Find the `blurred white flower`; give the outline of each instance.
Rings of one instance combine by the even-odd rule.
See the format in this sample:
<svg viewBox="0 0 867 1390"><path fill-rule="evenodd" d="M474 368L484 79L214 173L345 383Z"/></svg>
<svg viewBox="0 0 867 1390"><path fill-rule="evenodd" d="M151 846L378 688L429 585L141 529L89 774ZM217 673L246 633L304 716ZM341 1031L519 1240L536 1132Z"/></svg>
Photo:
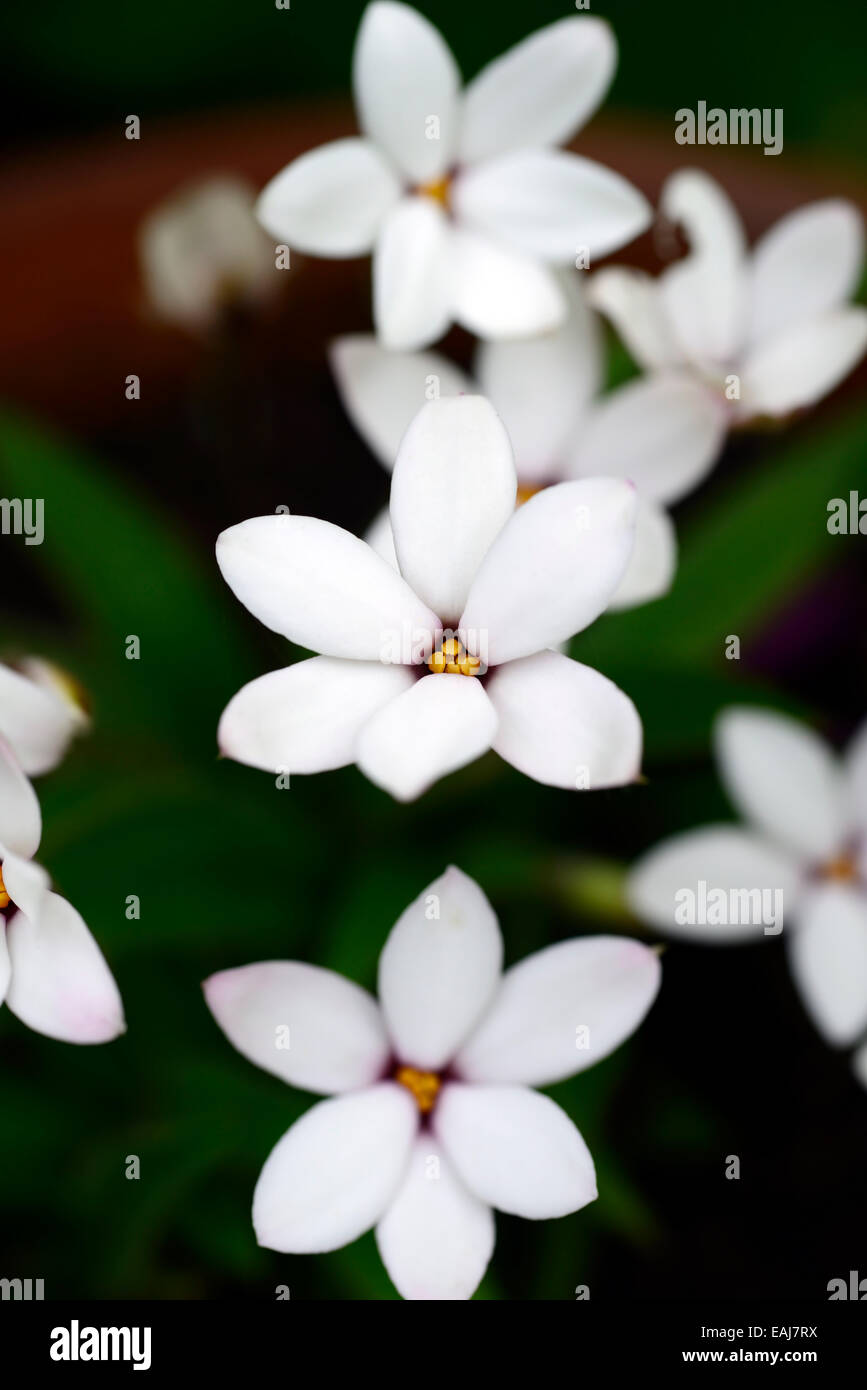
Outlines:
<svg viewBox="0 0 867 1390"><path fill-rule="evenodd" d="M23 659L14 668L0 662L0 735L10 744L23 771L29 776L38 776L51 770L61 761L72 738L88 726L89 721L82 705L80 693L71 677L60 668L45 659L31 656Z"/></svg>
<svg viewBox="0 0 867 1390"><path fill-rule="evenodd" d="M255 302L277 286L274 248L254 217L255 193L244 181L230 177L217 177L185 188L150 213L139 231L139 252L147 300L158 316L197 332L213 326L229 305Z"/></svg>
<svg viewBox="0 0 867 1390"><path fill-rule="evenodd" d="M535 1091L587 1068L616 1049L640 1024L657 994L661 972L657 953L626 938L598 936L565 941L534 954L502 975L502 941L496 916L477 883L452 866L404 911L387 939L379 961L379 1004L365 990L331 971L296 962L268 962L220 972L204 983L207 1004L230 1041L245 1057L293 1086L332 1097L316 1105L290 1128L266 1160L254 1194L253 1223L259 1244L286 1253L324 1252L344 1246L375 1225L379 1251L392 1282L406 1300L461 1300L473 1296L495 1246L493 1208L530 1219L549 1219L576 1211L597 1197L594 1163L579 1132L559 1105Z"/></svg>
<svg viewBox="0 0 867 1390"><path fill-rule="evenodd" d="M323 257L352 257L373 252L373 309L376 332L386 346L397 349L421 348L439 338L454 320L484 338L520 337L555 327L565 317L565 305L551 265L573 265L579 255L603 256L632 240L649 225L651 213L645 198L621 177L587 159L553 148L570 138L595 111L609 85L616 62L616 45L607 24L593 17L569 17L544 28L483 69L462 94L456 61L437 30L413 8L387 0L378 0L364 11L354 54L354 91L362 136L335 141L296 159L267 185L258 204L259 220L278 241Z"/></svg>
<svg viewBox="0 0 867 1390"><path fill-rule="evenodd" d="M724 710L716 725L716 749L719 772L733 802L749 826L713 825L668 839L642 857L629 873L628 896L635 913L669 934L713 944L755 939L763 934L762 925L731 921L723 925L690 925L676 919L676 895L683 890L696 891L699 882L725 891L779 889L783 897L789 960L795 983L813 1023L828 1043L840 1047L851 1045L867 1030L867 724L861 727L842 760L814 733L791 717L747 707Z"/></svg>
<svg viewBox="0 0 867 1390"><path fill-rule="evenodd" d="M665 217L682 226L689 241L690 253L654 279L642 272L617 266L602 270L590 280L591 301L610 318L639 365L650 372L686 369L705 384L715 407L722 403L732 425L759 416L783 416L819 401L849 373L867 348L867 309L847 303L859 283L863 261L863 222L855 206L839 198L813 203L780 219L749 251L739 216L724 191L708 176L698 170L685 170L670 177L661 193L660 208Z"/></svg>
<svg viewBox="0 0 867 1390"><path fill-rule="evenodd" d="M50 891L48 874L32 860L42 836L39 802L24 769L37 773L55 766L83 717L58 695L4 666L0 666L0 915L0 960L0 998L27 1026L50 1037L74 1043L99 1043L111 1040L124 1030L122 1006L115 982L96 943L80 915L62 896Z"/></svg>
<svg viewBox="0 0 867 1390"><path fill-rule="evenodd" d="M663 374L629 383L601 398L602 352L597 322L573 280L564 278L563 286L571 311L561 329L522 342L480 343L474 365L475 384L444 356L432 351L399 354L382 347L373 335L353 335L336 340L331 351L332 367L344 404L358 430L386 468L392 468L404 432L427 395L479 392L491 400L507 427L515 453L519 502L553 483L592 476L626 477L635 484L638 496L635 548L609 608L627 608L658 597L669 589L676 566L676 537L666 506L677 501L699 483L715 462L726 430L723 408L709 408L705 389L685 375ZM396 564L387 513L376 519L366 539L386 558Z"/></svg>
<svg viewBox="0 0 867 1390"><path fill-rule="evenodd" d="M620 785L638 777L641 752L641 724L632 702L607 678L549 648L588 626L606 608L632 553L636 503L631 484L604 478L563 483L543 491L515 510L516 478L508 435L488 401L468 396L430 402L417 414L403 440L392 479L390 519L400 568L396 570L363 541L329 522L283 514L250 519L223 532L216 546L221 572L237 597L269 628L321 655L265 676L244 687L227 706L218 728L221 751L242 762L274 772L312 773L356 762L370 779L400 800L413 800L433 782L492 748L521 771L543 783L576 790Z"/></svg>

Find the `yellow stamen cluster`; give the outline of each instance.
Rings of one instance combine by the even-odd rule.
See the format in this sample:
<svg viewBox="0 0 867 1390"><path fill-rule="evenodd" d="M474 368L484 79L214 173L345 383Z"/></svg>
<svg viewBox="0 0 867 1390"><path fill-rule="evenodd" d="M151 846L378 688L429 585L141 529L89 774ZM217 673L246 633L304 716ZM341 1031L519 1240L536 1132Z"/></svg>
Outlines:
<svg viewBox="0 0 867 1390"><path fill-rule="evenodd" d="M537 486L525 486L519 485L517 489L516 502L516 507L521 506L543 489Z"/></svg>
<svg viewBox="0 0 867 1390"><path fill-rule="evenodd" d="M821 876L826 879L841 882L854 882L858 877L858 869L853 855L844 853L823 864Z"/></svg>
<svg viewBox="0 0 867 1390"><path fill-rule="evenodd" d="M429 670L435 674L448 673L474 676L480 673L481 663L480 658L470 655L458 638L448 637L443 640L441 645L431 656L428 662Z"/></svg>
<svg viewBox="0 0 867 1390"><path fill-rule="evenodd" d="M417 190L419 194L431 198L447 211L450 205L450 180L447 175L440 178L419 186Z"/></svg>
<svg viewBox="0 0 867 1390"><path fill-rule="evenodd" d="M440 1077L434 1072L421 1071L408 1066L400 1066L395 1073L395 1080L409 1090L415 1100L419 1110L423 1114L429 1113L434 1107L441 1085Z"/></svg>
<svg viewBox="0 0 867 1390"><path fill-rule="evenodd" d="M2 872L2 865L0 865L0 910L2 910L9 906L11 900L5 887Z"/></svg>

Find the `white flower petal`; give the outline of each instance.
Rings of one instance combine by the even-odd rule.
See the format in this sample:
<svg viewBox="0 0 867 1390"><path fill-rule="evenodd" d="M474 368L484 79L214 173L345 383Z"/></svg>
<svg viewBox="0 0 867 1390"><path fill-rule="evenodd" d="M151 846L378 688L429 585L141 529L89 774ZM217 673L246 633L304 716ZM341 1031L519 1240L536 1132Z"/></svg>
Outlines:
<svg viewBox="0 0 867 1390"><path fill-rule="evenodd" d="M90 719L84 707L84 693L73 676L62 667L43 657L30 655L19 658L16 664L17 670L42 691L47 693L63 705L74 726L73 732L88 728Z"/></svg>
<svg viewBox="0 0 867 1390"><path fill-rule="evenodd" d="M380 958L378 991L386 1024L400 1062L422 1069L437 1070L443 1068L473 1028L492 998L501 974L502 940L495 912L477 884L454 865L427 887L404 911L390 933Z"/></svg>
<svg viewBox="0 0 867 1390"><path fill-rule="evenodd" d="M338 768L354 762L358 734L370 717L415 682L412 671L405 666L318 656L261 677L247 684L234 696L221 717L218 733L219 748L228 757L271 773L314 773Z"/></svg>
<svg viewBox="0 0 867 1390"><path fill-rule="evenodd" d="M865 1089L867 1089L867 1041L854 1052L852 1060L852 1069L856 1078Z"/></svg>
<svg viewBox="0 0 867 1390"><path fill-rule="evenodd" d="M642 498L671 505L698 486L716 462L724 441L727 423L724 405L702 384L689 377L673 373L653 375L630 381L596 402L585 418L571 454L571 476L623 476L633 482Z"/></svg>
<svg viewBox="0 0 867 1390"><path fill-rule="evenodd" d="M399 576L361 540L336 525L314 518L281 514L251 519L222 531L217 543L217 560L224 578L240 601L266 626L303 646L326 655L361 660L395 660L393 653L405 645L405 638L435 634L438 621Z"/></svg>
<svg viewBox="0 0 867 1390"><path fill-rule="evenodd" d="M770 838L810 862L818 862L840 851L845 831L844 785L838 760L823 739L799 721L775 711L749 707L732 707L722 712L715 726L715 747L720 774L731 799L744 818L752 822Z"/></svg>
<svg viewBox="0 0 867 1390"><path fill-rule="evenodd" d="M461 162L474 163L513 149L561 144L585 124L601 102L611 82L617 58L616 42L606 22L593 17L569 17L544 27L483 68L464 93L458 152Z"/></svg>
<svg viewBox="0 0 867 1390"><path fill-rule="evenodd" d="M0 663L0 735L8 741L22 770L29 776L38 776L53 769L61 760L71 739L87 722L83 712L70 701L63 698L45 683L38 682Z"/></svg>
<svg viewBox="0 0 867 1390"><path fill-rule="evenodd" d="M796 324L825 313L849 299L857 287L864 257L864 232L862 216L854 205L841 199L827 199L798 209L779 220L754 246L751 269L751 337L754 342L781 335Z"/></svg>
<svg viewBox="0 0 867 1390"><path fill-rule="evenodd" d="M50 889L50 879L45 870L31 859L15 855L0 843L0 861L2 861L2 876L6 892L13 905L33 921L38 921Z"/></svg>
<svg viewBox="0 0 867 1390"><path fill-rule="evenodd" d="M451 1083L443 1088L434 1115L434 1130L462 1180L477 1197L502 1211L531 1219L546 1219L573 1213L597 1197L594 1162L581 1135L564 1111L547 1097L520 1086L467 1085Z"/></svg>
<svg viewBox="0 0 867 1390"><path fill-rule="evenodd" d="M51 1038L81 1044L109 1042L125 1030L121 999L113 977L96 942L78 912L65 899L54 893L45 894L37 921L18 911L7 924L7 942L13 974L5 1002L22 1023Z"/></svg>
<svg viewBox="0 0 867 1390"><path fill-rule="evenodd" d="M417 413L403 438L394 470L390 498L390 519L401 572L413 591L436 612L445 626L457 624L474 577L492 543L514 511L517 485L511 444L506 429L489 402L479 395L432 400Z"/></svg>
<svg viewBox="0 0 867 1390"><path fill-rule="evenodd" d="M378 338L387 349L406 351L422 348L438 339L448 328L451 316L451 230L442 208L430 198L407 197L401 199L384 220L374 251L373 270L373 313Z"/></svg>
<svg viewBox="0 0 867 1390"><path fill-rule="evenodd" d="M529 150L503 156L461 173L453 184L452 203L457 219L525 253L564 265L572 265L582 249L594 256L604 256L630 242L650 224L652 211L644 196L625 179L600 164L562 150Z"/></svg>
<svg viewBox="0 0 867 1390"><path fill-rule="evenodd" d="M856 730L846 749L844 757L844 771L846 786L846 809L847 823L853 828L863 831L867 830L867 719Z"/></svg>
<svg viewBox="0 0 867 1390"><path fill-rule="evenodd" d="M709 253L694 253L664 270L658 281L661 303L683 354L701 370L716 372L729 365L743 338L746 309L746 283L741 262L720 261Z"/></svg>
<svg viewBox="0 0 867 1390"><path fill-rule="evenodd" d="M330 353L331 367L344 405L355 427L382 464L390 471L393 467L401 440L414 416L435 395L451 396L471 392L473 388L465 374L445 357L435 352L399 353L383 348L373 335L356 334L339 338L332 345Z"/></svg>
<svg viewBox="0 0 867 1390"><path fill-rule="evenodd" d="M401 801L413 801L438 779L474 760L491 747L496 731L496 713L477 677L446 673L426 676L373 717L358 738L357 765L376 784Z"/></svg>
<svg viewBox="0 0 867 1390"><path fill-rule="evenodd" d="M591 304L609 319L638 365L646 370L658 370L681 364L685 356L663 307L658 281L643 272L615 265L597 272L591 277L588 287L588 297Z"/></svg>
<svg viewBox="0 0 867 1390"><path fill-rule="evenodd" d="M568 447L592 397L600 387L602 375L602 350L598 321L588 307L576 276L563 276L563 287L571 308L566 323L550 333L522 341L482 342L476 354L475 368L482 394L489 398L505 424L514 448L519 482L526 486L562 480Z"/></svg>
<svg viewBox="0 0 867 1390"><path fill-rule="evenodd" d="M466 647L496 665L555 646L593 622L608 604L625 571L633 545L637 501L634 488L628 482L598 478L558 484L538 493L517 510L489 549L472 584L460 625Z"/></svg>
<svg viewBox="0 0 867 1390"><path fill-rule="evenodd" d="M624 575L608 607L608 612L627 609L661 597L669 591L675 574L677 559L677 543L674 525L665 509L639 496L636 518L635 543Z"/></svg>
<svg viewBox="0 0 867 1390"><path fill-rule="evenodd" d="M789 915L798 898L801 880L796 860L750 831L731 825L713 825L665 839L634 863L627 882L628 903L637 916L671 935L713 945L763 939L766 926L782 926L772 921L776 904ZM717 910L708 899L716 889L729 894L740 889L752 897L726 900L725 910ZM767 894L761 901L755 896L755 890ZM781 901L772 895L777 888L782 894ZM689 921L689 917L710 919Z"/></svg>
<svg viewBox="0 0 867 1390"><path fill-rule="evenodd" d="M41 837L41 814L38 799L30 782L22 770L10 746L4 738L0 735L0 844L23 858L31 858L38 848Z"/></svg>
<svg viewBox="0 0 867 1390"><path fill-rule="evenodd" d="M828 883L812 889L799 909L797 931L791 933L788 945L790 965L802 1000L815 1026L829 1044L841 1047L854 1043L867 1027L867 896L863 889L840 883Z"/></svg>
<svg viewBox="0 0 867 1390"><path fill-rule="evenodd" d="M624 785L639 776L642 745L642 725L632 701L608 678L559 652L545 651L495 668L486 687L499 721L493 749L521 772L545 784L573 790Z"/></svg>
<svg viewBox="0 0 867 1390"><path fill-rule="evenodd" d="M366 134L386 153L405 178L415 183L428 182L445 171L451 162L456 133L457 101L460 76L453 56L438 30L422 15L408 5L387 0L377 0L365 9L357 38L353 62L353 82L359 122ZM431 125L432 117L438 122L438 129Z"/></svg>
<svg viewBox="0 0 867 1390"><path fill-rule="evenodd" d="M400 185L376 147L364 139L349 138L335 141L302 155L287 166L264 187L256 206L256 217L268 233L278 242L318 256L340 258L363 255L371 251L385 215L400 196Z"/></svg>
<svg viewBox="0 0 867 1390"><path fill-rule="evenodd" d="M371 1086L383 1076L390 1057L390 1046L378 1004L366 990L332 971L297 962L269 961L216 973L202 984L208 1007L233 1046L250 1061L293 1086L325 1095Z"/></svg>
<svg viewBox="0 0 867 1390"><path fill-rule="evenodd" d="M364 535L365 542L394 569L399 572L399 567L396 553L389 511L386 506L377 514Z"/></svg>
<svg viewBox="0 0 867 1390"><path fill-rule="evenodd" d="M511 1083L546 1087L585 1069L610 1054L637 1029L655 999L662 976L658 953L625 937L595 936L561 942L529 956L506 972L491 1008L453 1061L459 1079L476 1083Z"/></svg>
<svg viewBox="0 0 867 1390"><path fill-rule="evenodd" d="M253 1223L259 1245L286 1253L303 1254L333 1250L351 1242L377 1223L394 1197L404 1177L418 1125L418 1109L408 1090L396 1083L386 1083L317 1103L288 1130L269 1155L256 1186L253 1202Z"/></svg>
<svg viewBox="0 0 867 1390"><path fill-rule="evenodd" d="M746 253L746 238L741 220L730 198L715 180L699 169L682 169L669 176L660 194L660 213L670 221L681 225L688 240L691 253L709 254L721 262L733 263L743 259Z"/></svg>
<svg viewBox="0 0 867 1390"><path fill-rule="evenodd" d="M549 267L490 238L457 226L452 231L449 250L452 313L455 321L482 339L521 338L550 331L565 321L567 306L557 277Z"/></svg>
<svg viewBox="0 0 867 1390"><path fill-rule="evenodd" d="M492 1209L469 1192L457 1176L434 1136L426 1132L418 1136L403 1183L375 1231L381 1259L395 1287L405 1300L453 1301L470 1299L481 1281L494 1249L495 1227Z"/></svg>
<svg viewBox="0 0 867 1390"><path fill-rule="evenodd" d="M781 335L765 341L748 355L741 366L741 415L784 415L793 410L811 406L835 388L849 373L867 350L867 310L859 305L833 310L822 316L794 326Z"/></svg>
<svg viewBox="0 0 867 1390"><path fill-rule="evenodd" d="M712 178L698 170L681 170L667 180L660 197L661 214L683 227L690 245L690 255L668 268L659 279L660 293L677 338L687 355L698 363L727 361L738 348L745 334L747 306L746 242L740 218L725 192Z"/></svg>

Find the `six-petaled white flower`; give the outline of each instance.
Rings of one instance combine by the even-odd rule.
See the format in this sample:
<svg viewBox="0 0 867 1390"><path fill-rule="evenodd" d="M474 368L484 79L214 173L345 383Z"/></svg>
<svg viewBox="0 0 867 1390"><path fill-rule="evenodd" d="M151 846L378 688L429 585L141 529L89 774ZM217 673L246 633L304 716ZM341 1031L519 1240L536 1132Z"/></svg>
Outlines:
<svg viewBox="0 0 867 1390"><path fill-rule="evenodd" d="M642 742L640 719L631 701L610 680L551 648L586 627L605 609L622 578L633 546L635 489L621 480L603 478L563 483L539 493L516 511L516 476L508 435L490 404L478 396L431 401L417 414L404 438L392 477L390 515L399 572L363 541L329 522L284 514L248 520L221 533L216 550L221 571L238 598L268 627L320 655L255 680L235 695L222 716L218 735L221 751L242 762L274 772L314 773L356 762L369 778L401 800L414 799L436 780L493 748L506 760L541 783L582 790L624 784L638 777Z"/></svg>
<svg viewBox="0 0 867 1390"><path fill-rule="evenodd" d="M690 247L689 255L668 267L656 280L638 271L614 266L600 271L589 281L592 300L611 320L639 365L649 372L687 372L706 384L706 409L710 418L723 409L731 426L760 416L781 417L817 402L846 376L867 349L867 308L847 303L858 284L863 262L863 221L856 207L841 199L813 203L780 219L749 252L739 216L724 191L703 172L688 169L670 177L659 200L662 214L684 228Z"/></svg>
<svg viewBox="0 0 867 1390"><path fill-rule="evenodd" d="M626 608L658 597L669 589L676 565L676 537L666 506L679 500L702 480L717 457L726 428L723 410L707 410L704 386L684 376L660 375L631 382L600 398L598 394L603 376L603 356L597 322L574 282L563 279L571 310L566 324L551 333L522 341L482 343L473 364L476 385L446 357L431 350L398 354L383 347L373 335L352 335L336 340L331 353L332 368L350 417L383 464L392 468L404 432L426 395L480 391L496 408L508 430L515 453L519 502L557 481L594 476L626 477L635 484L638 495L635 545L628 567L609 607ZM386 512L375 521L365 539L394 564L396 560Z"/></svg>
<svg viewBox="0 0 867 1390"><path fill-rule="evenodd" d="M714 825L667 839L642 857L630 872L628 895L637 914L669 933L712 944L754 939L763 934L763 926L744 921L712 925L691 925L676 919L676 894L684 888L695 893L702 880L708 889L781 891L784 908L789 959L796 986L817 1029L832 1046L849 1046L867 1031L867 724L856 734L842 762L814 732L786 715L742 706L723 712L716 726L717 761L726 789L750 827Z"/></svg>
<svg viewBox="0 0 867 1390"><path fill-rule="evenodd" d="M45 773L57 764L69 740L82 724L82 715L51 686L51 669L42 663L30 664L31 677L0 664L0 998L24 1024L52 1038L75 1043L99 1043L111 1040L124 1030L122 1006L115 982L94 939L78 912L61 896L51 891L46 872L32 860L41 840L41 816L38 800L27 774Z"/></svg>
<svg viewBox="0 0 867 1390"><path fill-rule="evenodd" d="M295 962L268 962L219 972L204 983L207 1004L230 1041L247 1058L292 1085L327 1096L291 1127L268 1157L255 1190L252 1219L259 1244L287 1253L325 1252L343 1246L374 1226L381 1257L396 1288L406 1299L457 1300L472 1297L495 1246L493 1209L532 1219L559 1217L576 1211L597 1197L594 1163L578 1129L554 1101L530 1088L558 1083L610 1054L637 1028L654 1000L661 978L657 953L629 939L599 936L565 941L542 950L502 974L502 941L495 913L476 882L452 867L404 911L389 935L379 961L378 1004L364 989L330 971Z"/></svg>
<svg viewBox="0 0 867 1390"><path fill-rule="evenodd" d="M633 240L651 221L647 200L622 178L597 163L553 147L568 139L591 116L606 92L616 64L616 44L606 23L591 17L571 17L544 28L484 69L462 94L454 58L437 30L415 10L391 0L378 0L365 10L354 53L354 90L362 137L337 140L293 161L263 191L257 212L264 226L279 241L320 256L349 257L373 252L373 311L377 334L389 348L412 349L434 342L454 320L483 338L518 337L549 329L563 320L566 308L552 266L573 264L580 253L601 257Z"/></svg>

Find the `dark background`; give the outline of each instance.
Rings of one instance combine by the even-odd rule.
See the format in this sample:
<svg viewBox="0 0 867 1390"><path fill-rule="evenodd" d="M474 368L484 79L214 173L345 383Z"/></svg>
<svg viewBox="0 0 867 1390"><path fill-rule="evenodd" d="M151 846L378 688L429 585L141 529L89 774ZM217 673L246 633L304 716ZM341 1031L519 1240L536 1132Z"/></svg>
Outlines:
<svg viewBox="0 0 867 1390"><path fill-rule="evenodd" d="M18 6L5 16L4 63L10 109L5 125L7 136L27 140L98 128L130 110L165 113L346 91L355 31L364 6L351 0L294 0L285 12L264 0L246 4L231 0L150 0L147 5L100 0L50 1L36 7ZM733 0L717 8L635 0L614 0L587 11L610 20L620 41L621 60L609 103L633 114L670 112L703 98L711 105L784 107L786 140L821 154L840 151L859 157L867 139L867 117L862 99L865 20L862 8L837 0L820 5L801 0L786 4ZM422 11L444 32L466 77L533 30L577 10L555 0L480 0L431 0Z"/></svg>
<svg viewBox="0 0 867 1390"><path fill-rule="evenodd" d="M862 373L789 430L734 439L710 483L677 511L683 558L673 594L648 608L602 620L573 647L633 694L645 721L647 786L579 797L536 786L490 756L402 809L349 768L276 791L268 777L216 759L214 733L221 708L243 681L287 661L286 645L260 628L219 583L211 548L221 527L284 503L361 530L385 497L386 480L342 416L324 359L330 337L369 324L367 264L298 261L273 306L200 342L147 315L135 258L135 228L152 205L198 174L236 168L258 185L301 150L354 127L345 98L359 4L161 3L21 6L2 20L7 159L0 173L4 285L0 353L0 493L46 498L45 545L1 537L0 658L34 650L60 659L89 690L95 729L39 787L46 825L40 857L95 931L121 983L130 1031L107 1048L78 1049L41 1039L0 1013L0 1275L45 1278L48 1297L269 1298L282 1283L298 1298L391 1298L371 1237L335 1255L292 1260L256 1248L248 1216L253 1184L270 1147L311 1100L249 1066L221 1037L200 1000L199 981L216 969L276 956L306 958L372 985L380 944L403 906L452 859L479 880L501 917L508 960L579 931L639 930L619 906L621 866L664 834L729 814L708 755L709 728L719 707L746 698L796 710L841 744L866 712L864 539L827 536L826 500L867 486ZM668 947L661 997L639 1034L610 1060L552 1091L583 1130L599 1166L600 1200L573 1218L539 1225L498 1217L498 1245L481 1297L567 1299L585 1282L594 1298L824 1297L828 1280L864 1266L867 1096L806 1021L788 976L782 942L728 950ZM841 191L862 200L864 12L836 1L817 5L607 5L622 55L611 98L578 143L656 195L664 174L686 159L706 166L735 193L752 233L808 198ZM568 6L486 2L426 4L468 74ZM774 160L755 150L683 150L673 143L674 110L704 98L710 105L784 107L785 152ZM143 117L140 147L122 139L124 115ZM123 400L126 373L142 374L142 401ZM655 265L652 236L622 258ZM741 662L723 660L727 634L742 636ZM142 896L142 921L125 920L127 894ZM142 637L141 662L123 659L129 633ZM141 1181L124 1179L128 1154L141 1156ZM724 1178L729 1154L741 1156L741 1181ZM446 346L466 360L470 342L454 333ZM613 377L630 368L613 348Z"/></svg>

